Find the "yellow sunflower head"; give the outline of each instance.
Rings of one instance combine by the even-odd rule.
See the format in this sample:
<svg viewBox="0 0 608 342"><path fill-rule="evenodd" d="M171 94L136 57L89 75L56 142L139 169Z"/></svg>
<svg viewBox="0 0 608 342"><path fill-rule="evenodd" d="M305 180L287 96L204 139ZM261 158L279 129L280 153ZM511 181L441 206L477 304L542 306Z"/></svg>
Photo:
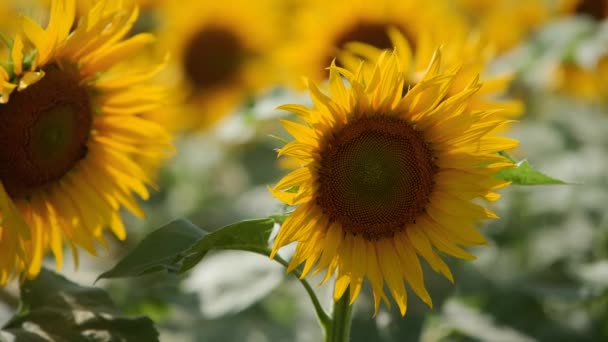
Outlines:
<svg viewBox="0 0 608 342"><path fill-rule="evenodd" d="M124 64L145 46L155 39L147 33L124 39L138 15L137 7L131 1L113 0L98 1L74 26L76 0L51 0L48 24L44 28L27 16L22 19L21 29L10 42L10 55L0 65L0 247L0 284L4 284L12 277L21 274L31 278L38 274L44 254L51 249L60 268L64 241L72 246L76 256L76 246L80 246L95 254L95 242L105 244L103 233L108 227L120 240L126 236L119 213L121 206L141 217L143 213L133 194L144 199L148 197L147 185L153 184L150 172L139 164L159 164L171 150L170 137L162 126L145 118L145 113L161 108L166 95L164 89L147 81L161 68L158 64L142 63L125 68Z"/></svg>
<svg viewBox="0 0 608 342"><path fill-rule="evenodd" d="M443 1L429 1L422 6L418 0L388 0L374 1L356 0L322 1L314 0L301 7L291 20L293 28L292 39L278 53L278 59L290 70L287 81L297 85L301 75L305 75L315 81L325 80L328 76L326 68L347 43L355 41L364 43L381 49L392 48L392 42L388 30L391 26L403 35L414 50L418 48L421 41L432 37L434 42L444 43L450 39L452 32L465 29L463 19L453 14Z"/></svg>
<svg viewBox="0 0 608 342"><path fill-rule="evenodd" d="M160 28L162 43L166 45L172 54L174 62L170 67L171 81L175 84L179 83L178 91L186 104L184 111L180 114L181 126L187 129L206 128L243 103L247 98L272 84L274 75L265 56L276 46L280 33L279 17L277 7L273 0L251 1L242 0L210 1L187 0L185 1L166 1L160 12L162 24Z"/></svg>
<svg viewBox="0 0 608 342"><path fill-rule="evenodd" d="M279 155L294 159L302 166L286 176L270 189L274 196L288 205L297 206L281 227L274 243L272 256L284 245L297 241L297 246L289 271L304 263L302 276L326 270L325 282L337 272L334 297L337 301L350 286L350 303L357 298L365 277L371 283L377 313L381 299L388 303L383 289L385 283L402 313L406 313L407 299L404 279L423 301L431 306L431 299L425 287L419 257L424 258L433 269L453 281L451 272L439 255L438 251L460 258L473 259L462 247L487 243L474 226L481 219L496 218L495 214L475 202L478 197L492 202L500 196L493 191L509 184L493 177L496 172L513 165L496 153L517 146L516 140L496 136L497 128L508 123L490 111L470 109L470 102L481 87L477 77L473 75L464 89L456 94L448 94L459 66L445 66L442 62L441 53L437 50L424 74L416 84L409 86L398 54L385 52L375 61L372 73L363 72L364 67L351 71L331 65L328 94L323 94L313 82L307 83L315 107L309 108L298 105L285 105L279 108L297 113L307 124L284 121L284 127L295 139L280 150Z"/></svg>

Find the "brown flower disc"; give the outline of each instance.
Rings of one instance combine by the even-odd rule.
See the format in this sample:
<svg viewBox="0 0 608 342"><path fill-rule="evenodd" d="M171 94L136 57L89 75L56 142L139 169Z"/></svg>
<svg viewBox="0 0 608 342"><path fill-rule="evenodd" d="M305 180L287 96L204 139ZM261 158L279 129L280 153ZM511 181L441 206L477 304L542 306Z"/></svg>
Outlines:
<svg viewBox="0 0 608 342"><path fill-rule="evenodd" d="M589 15L595 19L599 21L608 18L608 0L584 0L579 2L576 8L575 12L578 14L584 14Z"/></svg>
<svg viewBox="0 0 608 342"><path fill-rule="evenodd" d="M320 152L320 163L317 180L319 187L316 202L331 221L340 222L345 233L360 234L371 241L385 237L389 237L404 229L406 225L414 223L417 217L424 212L433 188L436 168L432 151L423 138L422 134L417 131L405 120L390 116L378 115L355 119L337 131L323 143Z"/></svg>
<svg viewBox="0 0 608 342"><path fill-rule="evenodd" d="M241 39L234 33L226 29L219 27L207 27L193 35L186 47L183 62L184 71L187 77L196 89L203 91L214 88L234 80L238 76L241 64L248 54L248 52L242 43Z"/></svg>
<svg viewBox="0 0 608 342"><path fill-rule="evenodd" d="M392 48L392 43L387 33L388 27L391 26L383 23L360 22L344 31L335 41L335 46L342 49L346 43L357 41L355 42L362 42L376 47L382 49L388 49Z"/></svg>
<svg viewBox="0 0 608 342"><path fill-rule="evenodd" d="M5 188L11 197L25 197L45 186L58 180L74 168L75 164L86 155L88 141L91 131L93 117L91 102L88 90L80 84L78 75L51 65L45 69L46 75L36 83L21 91L15 91L7 104L0 105L0 178Z"/></svg>

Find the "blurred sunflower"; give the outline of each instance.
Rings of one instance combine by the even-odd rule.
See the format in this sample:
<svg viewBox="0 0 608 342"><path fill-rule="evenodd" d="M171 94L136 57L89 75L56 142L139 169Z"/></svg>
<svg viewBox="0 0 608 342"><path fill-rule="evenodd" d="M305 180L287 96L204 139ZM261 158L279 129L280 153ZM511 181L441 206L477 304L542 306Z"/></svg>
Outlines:
<svg viewBox="0 0 608 342"><path fill-rule="evenodd" d="M169 83L179 84L178 95L184 98L186 104L179 116L182 128L191 129L204 129L244 103L250 97L273 83L274 73L265 57L276 46L281 28L278 24L279 16L276 5L273 0L249 1L243 0L209 1L185 0L187 1L166 1L159 12L161 16L161 40L172 53L174 62L168 71Z"/></svg>
<svg viewBox="0 0 608 342"><path fill-rule="evenodd" d="M446 93L451 96L462 92L469 84L470 80L480 74L481 83L480 88L473 96L469 102L472 110L486 110L501 108L496 114L508 118L518 117L523 111L523 104L518 100L504 98L513 76L510 72L494 76L485 76L484 74L493 56L493 50L490 46L468 31L453 29L451 33L451 38L443 44L442 54L445 65L450 66L461 64L460 68L454 71L454 77ZM424 75L429 61L432 57L435 47L442 45L441 43L423 35L414 45L397 29L390 27L387 31L392 46L405 69L406 90L418 82ZM361 64L361 60L375 62L385 49L380 49L364 43L352 42L346 44L344 50L339 53L339 61L349 69L354 70ZM373 63L365 63L362 71L371 74L373 70Z"/></svg>
<svg viewBox="0 0 608 342"><path fill-rule="evenodd" d="M543 23L550 19L554 9L545 0L454 0L456 8L466 16L474 27L478 28L481 33L492 43L497 52L503 52L519 44L534 30ZM508 29L504 29L506 24L508 24Z"/></svg>
<svg viewBox="0 0 608 342"><path fill-rule="evenodd" d="M298 160L302 167L290 173L269 190L285 204L297 206L281 227L274 243L272 257L281 247L295 241L299 242L288 270L292 270L304 262L303 278L316 266L314 273L327 270L324 282L337 272L334 297L337 301L350 286L350 303L357 298L365 277L371 282L377 314L381 299L389 303L383 289L385 281L403 316L406 312L407 298L404 279L425 303L431 306L431 299L425 287L419 257L426 259L431 267L453 282L452 273L436 251L465 259L475 258L460 247L487 243L474 224L481 219L496 218L495 214L474 202L478 197L494 202L500 196L493 191L509 184L493 177L496 172L513 165L496 152L516 147L517 141L496 136L497 128L509 123L487 111L470 110L470 100L481 87L477 77L473 76L461 92L451 95L447 92L460 65L445 66L437 50L420 81L408 88L406 77L407 65L402 65L399 56L385 51L377 60L372 73L363 72L361 67L355 73L332 65L329 78L329 96L322 93L313 81L307 83L315 107L309 108L298 105L285 105L279 108L298 114L308 125L284 120L283 125L295 139L280 150L279 155ZM343 78L351 85L346 88Z"/></svg>
<svg viewBox="0 0 608 342"><path fill-rule="evenodd" d="M378 48L392 48L391 39L387 33L390 26L400 31L414 49L419 47L418 43L424 38L429 37L440 44L449 40L451 36L451 31L463 29L463 19L452 14L442 1L425 2L423 7L418 0L384 0L372 2L361 0L342 0L329 2L314 0L302 5L291 20L293 28L293 37L277 54L276 58L288 67L287 83L299 85L300 76L304 75L316 81L324 80L328 76L326 68L346 44L353 41L363 42Z"/></svg>
<svg viewBox="0 0 608 342"><path fill-rule="evenodd" d="M137 2L140 7L141 8L145 10L147 9L156 8L165 0L137 0Z"/></svg>
<svg viewBox="0 0 608 342"><path fill-rule="evenodd" d="M2 2L1 4L0 2L0 25L2 25L2 29L3 28L5 21L11 17L12 17L12 12L11 14L10 8L7 3Z"/></svg>
<svg viewBox="0 0 608 342"><path fill-rule="evenodd" d="M569 94L581 99L592 102L597 102L606 101L606 96L608 96L608 54L598 59L596 64L591 67L577 64L576 62L564 62L557 66L555 73L555 86L557 91Z"/></svg>
<svg viewBox="0 0 608 342"><path fill-rule="evenodd" d="M569 13L577 15L582 15L590 17L597 21L601 21L608 18L608 0L562 0L560 4L563 12Z"/></svg>
<svg viewBox="0 0 608 342"><path fill-rule="evenodd" d="M137 19L130 30L129 35L133 35L144 32L155 32L158 25L157 11L161 4L164 0L131 0L139 6L139 14ZM77 18L89 12L94 6L98 0L77 0ZM48 2L51 0L43 0Z"/></svg>
<svg viewBox="0 0 608 342"><path fill-rule="evenodd" d="M17 13L20 8L19 3L15 0L5 0L0 2L0 32L6 36L15 29L18 24L18 17ZM0 50L5 48L4 46L0 46Z"/></svg>
<svg viewBox="0 0 608 342"><path fill-rule="evenodd" d="M166 95L164 89L147 81L163 66L158 64L136 64L127 68L123 65L141 49L154 41L153 35L143 34L124 40L138 14L137 8L132 2L120 0L101 0L73 26L77 0L52 0L46 29L24 16L21 30L10 43L9 59L0 65L0 211L0 285L19 274L32 278L38 274L44 254L51 249L56 259L57 267L61 267L63 241L69 242L77 261L77 245L95 254L95 241L105 245L103 233L107 227L120 239L124 239L125 231L118 211L123 206L140 218L144 215L132 193L148 199L147 185L153 185L152 176L133 160L138 159L160 163L171 151L170 137L161 125L142 118L139 114L159 109Z"/></svg>
<svg viewBox="0 0 608 342"><path fill-rule="evenodd" d="M596 53L599 55L593 57L593 62L582 63L577 57L577 51L569 51L569 54L565 56L566 60L558 64L554 73L554 86L557 91L568 94L586 101L597 102L605 101L605 99L608 94L608 49L604 46ZM594 1L586 0L563 0L561 3L561 11L566 14L587 18L599 26L608 19L608 0L598 0Z"/></svg>

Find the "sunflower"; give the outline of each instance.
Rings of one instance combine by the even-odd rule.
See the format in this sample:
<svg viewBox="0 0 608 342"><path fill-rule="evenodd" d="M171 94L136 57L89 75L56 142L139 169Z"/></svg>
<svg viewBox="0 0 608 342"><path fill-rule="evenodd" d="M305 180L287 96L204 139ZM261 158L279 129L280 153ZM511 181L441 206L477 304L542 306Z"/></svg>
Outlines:
<svg viewBox="0 0 608 342"><path fill-rule="evenodd" d="M454 0L456 9L468 17L472 25L478 28L487 39L491 41L497 52L503 52L514 47L524 41L527 36L542 24L549 20L555 13L553 6L549 6L549 2L542 0ZM508 29L505 29L505 24L508 24Z"/></svg>
<svg viewBox="0 0 608 342"><path fill-rule="evenodd" d="M577 98L592 102L598 102L605 101L608 91L608 56L605 55L598 59L594 66L586 66L580 65L574 62L564 62L558 65L555 74L554 85L557 91L572 95Z"/></svg>
<svg viewBox="0 0 608 342"><path fill-rule="evenodd" d="M413 47L417 48L424 37L432 37L432 41L441 44L449 40L453 31L466 29L462 18L453 14L442 1L429 1L422 6L418 0L384 0L372 2L363 0L354 0L323 1L315 0L302 5L292 18L292 38L277 54L277 59L287 66L287 84L300 86L300 76L304 75L315 81L325 80L328 76L326 68L346 44L353 41L363 42L378 48L392 48L391 37L386 33L390 27L394 27L404 35Z"/></svg>
<svg viewBox="0 0 608 342"><path fill-rule="evenodd" d="M133 194L147 200L149 194L146 185L153 185L152 175L134 160L159 163L171 152L170 137L162 126L142 117L146 112L156 110L163 105L164 89L147 81L162 68L160 64L138 64L125 68L124 63L155 39L147 33L124 40L138 14L137 7L131 2L119 0L101 0L73 26L77 0L51 0L48 24L45 29L29 18L23 18L21 31L11 40L9 60L0 64L0 154L0 284L4 284L14 276L22 274L31 279L39 273L43 257L49 249L54 253L58 269L62 263L64 241L71 245L77 261L77 245L95 255L97 243L106 244L103 234L107 227L120 239L125 239L125 230L118 211L123 206L140 218L144 215Z"/></svg>
<svg viewBox="0 0 608 342"><path fill-rule="evenodd" d="M171 51L174 61L169 70L168 82L179 84L177 97L182 98L186 104L179 116L182 128L189 129L204 129L245 103L248 97L270 86L273 80L274 74L266 57L278 42L280 29L278 12L273 0L250 1L242 0L211 1L185 0L187 1L165 1L159 12L161 25L159 29L162 43Z"/></svg>
<svg viewBox="0 0 608 342"><path fill-rule="evenodd" d="M469 80L477 75L481 77L481 86L471 99L469 103L472 110L483 110L501 107L502 109L498 114L506 118L512 118L521 115L523 111L523 104L518 100L506 98L507 89L514 76L510 73L488 76L483 75L494 54L494 50L477 35L465 30L461 31L453 30L451 38L443 44L442 55L445 65L451 66L460 63L461 67L455 71L455 76L447 91L447 95L454 95L464 90L468 85ZM396 53L402 65L407 66L405 73L406 88L418 82L424 74L435 47L442 44L437 41L433 41L430 36L424 35L413 45L397 28L390 27L387 31L392 47L396 49ZM362 60L376 61L384 50L365 43L352 42L346 44L344 50L338 54L339 61L348 68L352 70L356 69ZM373 63L366 63L362 72L373 73Z"/></svg>
<svg viewBox="0 0 608 342"><path fill-rule="evenodd" d="M478 220L498 217L484 207L474 203L479 198L494 202L500 196L494 191L509 184L492 176L497 172L513 165L496 152L516 147L518 141L496 136L497 128L509 122L492 115L492 111L471 111L469 103L480 87L479 79L473 76L462 91L451 96L448 92L459 66L444 67L439 49L433 56L424 75L414 86L407 86L405 69L396 53L384 52L376 61L371 74L358 69L354 72L332 65L329 72L329 94L322 93L313 81L307 83L314 104L313 108L292 104L279 108L298 114L307 125L284 120L283 126L296 139L280 149L279 154L297 160L302 167L287 175L270 190L281 202L297 207L284 222L274 242L271 257L283 246L297 240L297 247L289 266L289 272L303 263L302 277L326 269L325 282L337 272L334 295L337 301L350 286L350 304L358 297L365 277L371 282L377 314L381 299L389 303L384 291L385 282L402 315L406 314L407 296L404 279L418 296L430 306L431 298L425 287L419 257L424 258L433 269L452 281L454 276L436 251L465 259L475 258L461 247L485 244L487 240L473 227Z"/></svg>
<svg viewBox="0 0 608 342"><path fill-rule="evenodd" d="M553 87L559 92L565 93L586 101L595 102L603 102L608 94L608 50L604 45L603 49L597 51L595 56L589 59L588 51L584 51L584 47L579 50L575 49L565 56L565 60L557 64L553 77ZM566 14L583 17L590 21L599 31L601 26L608 18L608 0L562 0L561 5L561 11ZM587 55L584 62L578 55ZM604 38L602 42L594 42L594 44L603 44Z"/></svg>

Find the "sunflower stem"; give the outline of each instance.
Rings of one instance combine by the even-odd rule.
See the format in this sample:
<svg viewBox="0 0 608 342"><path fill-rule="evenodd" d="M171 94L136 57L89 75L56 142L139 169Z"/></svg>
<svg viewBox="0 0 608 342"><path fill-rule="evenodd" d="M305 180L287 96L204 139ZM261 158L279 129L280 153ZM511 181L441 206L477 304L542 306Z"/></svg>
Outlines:
<svg viewBox="0 0 608 342"><path fill-rule="evenodd" d="M349 302L350 296L350 288L348 287L340 299L334 303L333 310L333 319L329 328L326 332L326 342L348 342L350 338L350 333L352 317L352 306Z"/></svg>
<svg viewBox="0 0 608 342"><path fill-rule="evenodd" d="M332 328L333 322L329 315L325 311L322 306L317 295L306 279L302 278L302 272L300 269L296 269L291 272L300 282L308 294L317 314L319 321L325 332L325 336L329 336L329 334ZM268 256L270 255L270 251L265 248L248 248L247 250L251 252L256 253L263 255ZM273 260L286 267L287 269L289 266L289 262L278 255L273 256ZM342 340L336 340L339 341L344 341ZM349 326L350 328L350 321Z"/></svg>
<svg viewBox="0 0 608 342"><path fill-rule="evenodd" d="M331 319L325 311L322 306L316 294L310 284L305 279L301 278L301 270L297 269L293 271L292 270L292 274L297 277L308 294L315 309L318 318L321 324L327 332L327 330L329 325L331 325ZM283 265L283 266L288 267L289 263L277 255L273 258L275 260Z"/></svg>
<svg viewBox="0 0 608 342"><path fill-rule="evenodd" d="M301 277L301 269L296 269L291 272L300 282L305 289L310 298L313 305L318 318L327 336L331 328L332 324L332 320L329 316L325 311L318 298L314 290L307 280ZM265 248L246 248L242 250L248 250L248 251L266 256L270 256L270 251ZM287 268L290 263L278 255L273 256L273 260L279 263Z"/></svg>

